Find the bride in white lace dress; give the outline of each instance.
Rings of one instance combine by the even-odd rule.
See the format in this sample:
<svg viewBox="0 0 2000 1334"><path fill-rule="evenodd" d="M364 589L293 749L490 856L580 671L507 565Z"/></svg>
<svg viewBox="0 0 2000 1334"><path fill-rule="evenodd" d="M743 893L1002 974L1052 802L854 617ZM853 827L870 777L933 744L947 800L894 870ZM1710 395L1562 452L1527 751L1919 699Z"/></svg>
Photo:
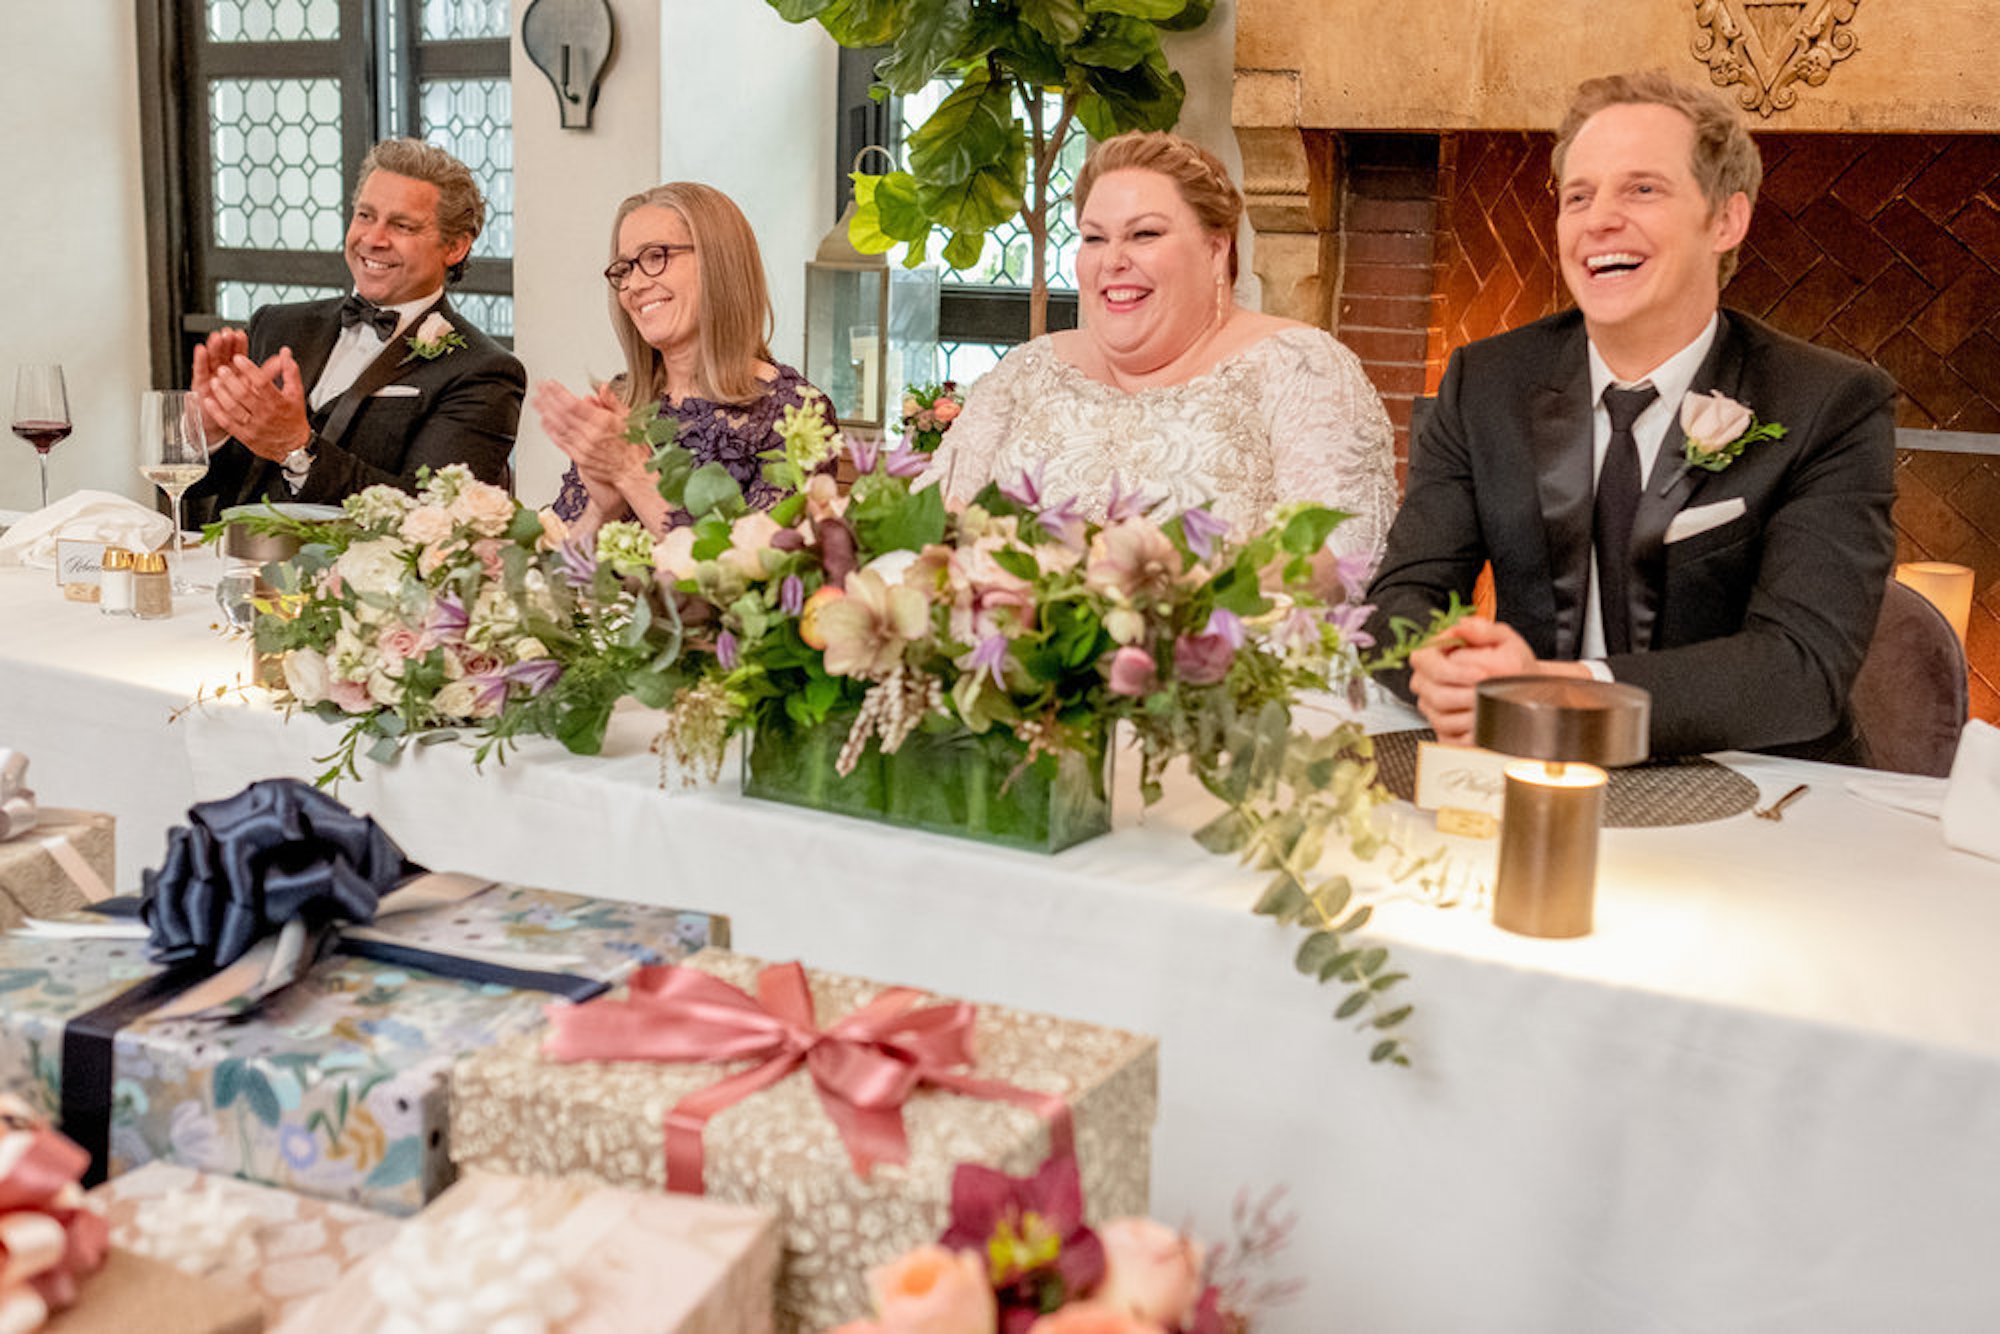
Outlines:
<svg viewBox="0 0 2000 1334"><path fill-rule="evenodd" d="M969 499L988 483L1035 475L1044 498L1074 497L1084 514L1101 519L1115 485L1157 501L1166 513L1205 503L1238 534L1257 527L1274 506L1292 500L1319 501L1353 513L1331 540L1336 553L1378 555L1396 503L1391 430L1379 398L1353 354L1320 329L1241 308L1231 300L1242 197L1212 154L1171 134L1134 132L1096 146L1074 187L1082 240L1076 267L1084 327L1020 345L979 381L936 456L932 472L952 498Z"/></svg>

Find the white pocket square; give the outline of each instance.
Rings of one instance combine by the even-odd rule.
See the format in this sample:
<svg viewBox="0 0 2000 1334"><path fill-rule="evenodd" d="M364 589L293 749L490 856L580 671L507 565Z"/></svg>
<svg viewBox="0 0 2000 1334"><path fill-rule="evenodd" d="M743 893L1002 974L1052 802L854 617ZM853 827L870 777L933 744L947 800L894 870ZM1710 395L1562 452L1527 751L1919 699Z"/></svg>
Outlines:
<svg viewBox="0 0 2000 1334"><path fill-rule="evenodd" d="M419 387L405 384L391 384L375 391L370 397L388 398L419 397L422 391Z"/></svg>
<svg viewBox="0 0 2000 1334"><path fill-rule="evenodd" d="M1663 539L1663 544L1672 544L1708 531L1742 516L1746 511L1745 503L1739 496L1715 503L1688 508L1678 512L1670 522Z"/></svg>

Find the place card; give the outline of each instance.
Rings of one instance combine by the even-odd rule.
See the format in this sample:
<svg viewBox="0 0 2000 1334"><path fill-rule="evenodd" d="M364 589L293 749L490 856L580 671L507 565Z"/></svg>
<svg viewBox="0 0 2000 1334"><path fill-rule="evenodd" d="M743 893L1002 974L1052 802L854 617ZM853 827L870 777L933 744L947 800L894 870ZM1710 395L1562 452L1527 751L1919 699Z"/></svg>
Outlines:
<svg viewBox="0 0 2000 1334"><path fill-rule="evenodd" d="M1510 757L1485 749L1419 742L1414 803L1421 809L1438 811L1442 830L1448 815L1460 826L1446 831L1474 836L1491 836L1490 823L1501 815L1506 769ZM1462 820L1463 815L1487 816L1489 820Z"/></svg>
<svg viewBox="0 0 2000 1334"><path fill-rule="evenodd" d="M107 544L103 542L59 537L57 541L57 580L67 600L94 603L100 600L103 555Z"/></svg>

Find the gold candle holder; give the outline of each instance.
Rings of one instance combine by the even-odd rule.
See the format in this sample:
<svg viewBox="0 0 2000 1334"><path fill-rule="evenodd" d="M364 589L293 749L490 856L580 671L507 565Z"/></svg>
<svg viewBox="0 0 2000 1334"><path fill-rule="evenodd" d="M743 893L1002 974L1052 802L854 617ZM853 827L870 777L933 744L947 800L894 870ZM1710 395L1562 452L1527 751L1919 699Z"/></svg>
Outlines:
<svg viewBox="0 0 2000 1334"><path fill-rule="evenodd" d="M1570 938L1588 934L1593 928L1597 853L1607 767L1636 763L1647 757L1650 697L1643 689L1616 683L1544 676L1489 679L1476 689L1475 742L1482 747L1521 758L1507 766L1492 920L1503 929L1540 938Z"/></svg>

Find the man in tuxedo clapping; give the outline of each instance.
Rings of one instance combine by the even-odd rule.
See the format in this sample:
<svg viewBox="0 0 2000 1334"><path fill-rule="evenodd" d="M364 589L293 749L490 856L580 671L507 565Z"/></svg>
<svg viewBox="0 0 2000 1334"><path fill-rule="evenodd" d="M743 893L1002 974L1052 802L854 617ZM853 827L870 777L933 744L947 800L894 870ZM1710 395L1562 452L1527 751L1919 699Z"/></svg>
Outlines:
<svg viewBox="0 0 2000 1334"><path fill-rule="evenodd" d="M363 160L343 249L354 287L346 298L266 306L254 313L246 330L217 330L194 352L192 385L201 400L212 451L210 475L186 494L191 521L204 522L222 507L268 499L334 503L375 483L413 489L419 469L464 463L483 481L505 483L525 387L522 363L453 310L444 288L459 276L484 220L485 204L470 170L447 152L414 139L378 143Z"/></svg>

